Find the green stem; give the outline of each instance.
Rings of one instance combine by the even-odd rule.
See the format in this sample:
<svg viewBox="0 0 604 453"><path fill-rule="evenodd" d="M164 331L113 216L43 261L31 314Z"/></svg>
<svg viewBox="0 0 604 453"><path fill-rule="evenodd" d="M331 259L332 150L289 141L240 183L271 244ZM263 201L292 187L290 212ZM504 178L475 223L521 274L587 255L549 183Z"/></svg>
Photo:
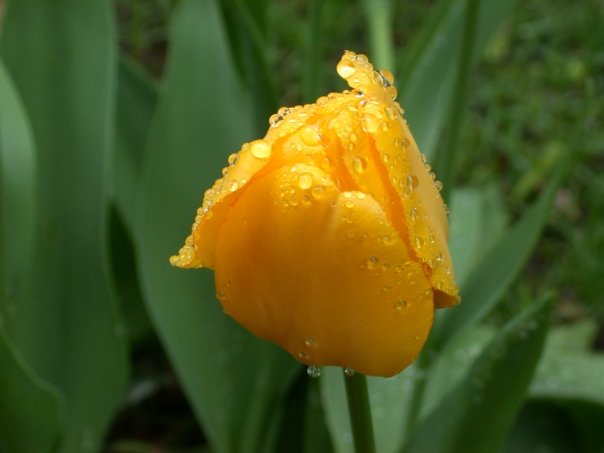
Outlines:
<svg viewBox="0 0 604 453"><path fill-rule="evenodd" d="M435 165L436 173L443 184L443 198L448 202L455 177L456 163L455 155L457 150L457 144L464 114L464 105L467 99L467 91L478 17L480 0L467 0L466 4L465 19L460 55L449 116L448 126L445 131Z"/></svg>
<svg viewBox="0 0 604 453"><path fill-rule="evenodd" d="M364 375L357 373L352 376L344 376L348 405L350 419L355 449L356 453L375 453L375 445L372 420L366 380Z"/></svg>

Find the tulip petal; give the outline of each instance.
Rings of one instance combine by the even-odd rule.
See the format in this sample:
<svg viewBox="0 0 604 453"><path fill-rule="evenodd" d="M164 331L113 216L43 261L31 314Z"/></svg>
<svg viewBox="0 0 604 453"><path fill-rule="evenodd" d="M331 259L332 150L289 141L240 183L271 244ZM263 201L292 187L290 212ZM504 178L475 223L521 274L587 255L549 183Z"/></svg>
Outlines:
<svg viewBox="0 0 604 453"><path fill-rule="evenodd" d="M364 56L346 52L338 66L338 71L347 81L351 87L364 93L365 98L359 105L360 124L363 131L370 135L392 188L397 192L404 214L403 218L393 214L393 219L401 219L402 223L394 223L401 230L406 230L403 237L407 238L409 246L421 261L434 289L436 308L452 306L459 302L458 289L454 280L452 261L447 247L447 221L446 208L441 196L434 176L419 150L403 117L403 112L399 104L394 101L396 90L392 85L392 75L383 71L377 73ZM396 210L399 203L391 201L390 205Z"/></svg>
<svg viewBox="0 0 604 453"><path fill-rule="evenodd" d="M416 358L427 337L433 318L433 291L422 265L416 261L377 201L363 192L341 190L328 172L313 165L298 164L291 166L284 166L258 176L232 205L219 233L216 247L215 274L218 297L227 313L256 335L277 343L307 365L333 365L352 368L367 375L391 376L399 372Z"/></svg>
<svg viewBox="0 0 604 453"><path fill-rule="evenodd" d="M170 261L173 265L184 268L208 267L213 269L216 239L229 207L242 194L244 189L258 172L265 167L272 152L272 144L264 140L257 140L250 143L246 143L239 152L229 156L229 166L223 170L223 178L218 179L214 184L204 195L202 205L197 211L191 234L185 241L184 245L179 251L178 255L171 257Z"/></svg>

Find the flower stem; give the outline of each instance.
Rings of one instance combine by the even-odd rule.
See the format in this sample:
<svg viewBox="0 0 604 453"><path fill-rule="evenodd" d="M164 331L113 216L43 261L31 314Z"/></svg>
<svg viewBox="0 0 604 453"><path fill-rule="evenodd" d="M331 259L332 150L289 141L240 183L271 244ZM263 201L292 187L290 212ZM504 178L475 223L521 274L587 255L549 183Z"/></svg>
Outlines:
<svg viewBox="0 0 604 453"><path fill-rule="evenodd" d="M357 373L352 376L344 376L348 405L350 419L355 449L356 453L375 453L375 444L372 420L367 387L366 377L361 374Z"/></svg>

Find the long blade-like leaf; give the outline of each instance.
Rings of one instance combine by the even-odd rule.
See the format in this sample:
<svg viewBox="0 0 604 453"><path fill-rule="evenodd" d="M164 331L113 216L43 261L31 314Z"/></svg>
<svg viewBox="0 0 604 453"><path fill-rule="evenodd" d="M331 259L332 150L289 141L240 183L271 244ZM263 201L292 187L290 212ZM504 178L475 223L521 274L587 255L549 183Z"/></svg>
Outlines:
<svg viewBox="0 0 604 453"><path fill-rule="evenodd" d="M441 0L434 9L424 28L420 33L415 43L405 51L409 57L401 60L402 66L397 73L403 75L404 84L401 88L402 103L406 110L406 116L418 144L423 153L432 158L439 139L453 94L456 63L459 56L461 41L461 29L464 17L464 1ZM479 55L493 33L501 22L512 11L513 1L482 0L477 24L476 37L473 49L474 56Z"/></svg>
<svg viewBox="0 0 604 453"><path fill-rule="evenodd" d="M11 346L10 341L0 327L0 451L7 452L34 453L51 452L59 440L61 429L60 398L56 391L47 384L39 379L23 362Z"/></svg>
<svg viewBox="0 0 604 453"><path fill-rule="evenodd" d="M465 326L478 321L489 313L511 285L529 258L532 252L547 219L553 198L561 178L554 178L542 195L524 214L522 218L505 234L499 242L475 267L462 289L461 296L462 304L450 310L438 319L429 340L429 344L437 349L441 348L445 340L459 331Z"/></svg>
<svg viewBox="0 0 604 453"><path fill-rule="evenodd" d="M120 332L106 264L106 241L105 232L107 197L106 178L109 153L112 148L116 58L117 45L111 4L107 2L68 0L49 2L42 0L10 1L4 20L0 52L21 96L31 122L38 155L38 214L36 252L33 271L29 277L28 294L20 302L11 321L11 338L19 352L41 377L55 385L65 396L66 423L60 451L98 451L106 426L122 395L126 379L126 351L124 339Z"/></svg>
<svg viewBox="0 0 604 453"><path fill-rule="evenodd" d="M470 370L467 376L435 409L418 427L404 449L405 453L434 451L443 452L490 452L498 450L521 405L540 356L549 323L550 299L545 297L541 302L535 304L506 325L479 357Z"/></svg>

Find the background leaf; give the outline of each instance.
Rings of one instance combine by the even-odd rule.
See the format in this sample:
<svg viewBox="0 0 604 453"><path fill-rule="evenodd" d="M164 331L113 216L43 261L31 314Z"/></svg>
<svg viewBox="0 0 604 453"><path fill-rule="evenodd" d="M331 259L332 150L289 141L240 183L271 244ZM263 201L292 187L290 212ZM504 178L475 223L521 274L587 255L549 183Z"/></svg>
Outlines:
<svg viewBox="0 0 604 453"><path fill-rule="evenodd" d="M38 153L38 195L39 205L35 265L28 287L10 321L11 338L19 352L41 377L55 385L65 397L66 430L59 451L97 451L110 417L121 400L127 372L125 344L119 326L106 264L106 182L108 158L112 147L115 82L116 41L111 3L73 0L49 3L43 0L25 0L9 3L4 20L0 52L21 96L31 122Z"/></svg>
<svg viewBox="0 0 604 453"><path fill-rule="evenodd" d="M460 188L453 191L450 204L449 231L449 247L454 265L456 281L459 286L463 287L468 276L481 257L498 241L504 229L506 222L506 216L501 198L495 186L483 188Z"/></svg>
<svg viewBox="0 0 604 453"><path fill-rule="evenodd" d="M35 152L30 127L20 100L1 60L0 62L0 160L0 367L0 451L17 451L27 453L50 451L56 444L60 434L61 422L58 393L50 386L37 377L18 355L4 330L11 327L11 319L19 305L19 300L22 289L27 284L25 279L28 275L33 247L35 215Z"/></svg>
<svg viewBox="0 0 604 453"><path fill-rule="evenodd" d="M540 355L549 323L549 299L545 298L540 302L535 304L505 326L478 358L463 381L451 392L417 428L403 451L408 452L424 452L429 451L450 452L464 452L471 444L473 452L494 452L502 442L522 403Z"/></svg>
<svg viewBox="0 0 604 453"><path fill-rule="evenodd" d="M117 93L119 101L117 105L115 150L113 158L113 196L120 214L131 234L133 233L136 196L138 181L145 156L145 147L152 116L156 105L158 93L154 82L148 74L139 65L125 56L119 59L118 74L118 89Z"/></svg>
<svg viewBox="0 0 604 453"><path fill-rule="evenodd" d="M59 440L61 424L60 400L56 391L37 377L33 373L16 354L3 330L0 328L0 451L30 453L50 452Z"/></svg>
<svg viewBox="0 0 604 453"><path fill-rule="evenodd" d="M272 344L254 338L224 314L215 298L211 272L207 270L187 271L170 267L168 260L179 248L188 232L203 192L220 174L220 168L226 164L228 154L239 148L243 141L251 138L252 125L248 99L240 91L216 5L213 1L189 0L181 3L173 19L171 31L171 48L165 79L156 113L153 119L138 194L136 232L140 276L149 312L198 418L215 451L257 451L267 441L265 428L299 364Z"/></svg>
<svg viewBox="0 0 604 453"><path fill-rule="evenodd" d="M456 64L461 44L461 31L463 24L465 2L457 1L441 0L433 9L418 37L405 51L406 58L400 58L401 66L398 72L402 75L402 83L399 88L401 93L402 104L415 139L423 153L431 160L434 156L440 133L444 124L453 93ZM491 35L511 12L514 2L510 1L482 0L477 25L475 44L473 47L474 59L481 54Z"/></svg>
<svg viewBox="0 0 604 453"><path fill-rule="evenodd" d="M452 310L441 314L437 320L429 339L429 346L440 350L446 340L466 326L478 321L491 311L515 279L533 251L542 229L548 217L550 207L561 178L555 178L532 207L527 209L523 216L482 259L476 266L461 290L461 298L463 302Z"/></svg>

